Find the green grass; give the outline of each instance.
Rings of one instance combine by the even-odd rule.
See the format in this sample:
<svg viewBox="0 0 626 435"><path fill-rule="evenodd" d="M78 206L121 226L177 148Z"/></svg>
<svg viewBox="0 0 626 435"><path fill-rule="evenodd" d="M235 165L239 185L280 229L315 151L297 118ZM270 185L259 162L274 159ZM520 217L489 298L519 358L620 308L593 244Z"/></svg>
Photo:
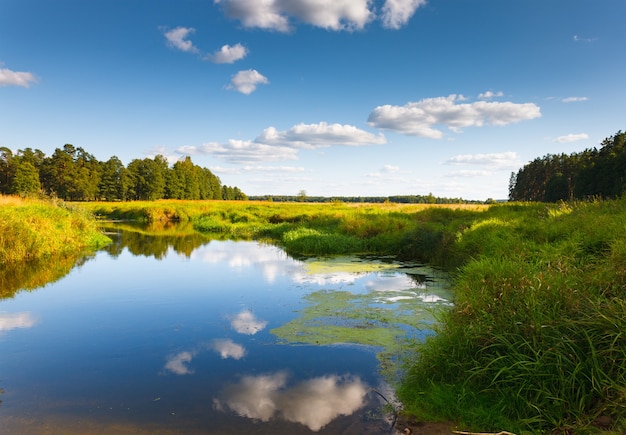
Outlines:
<svg viewBox="0 0 626 435"><path fill-rule="evenodd" d="M451 249L455 256L467 259L458 270L454 282L455 308L444 314L438 325L438 334L416 347L407 378L398 393L410 412L430 418L449 418L481 431L507 430L530 433L573 430L593 432L592 420L606 414L614 419L618 433L623 428L626 415L626 229L626 200L608 202L571 204L551 207L541 204L499 206L491 208L471 225L458 233Z"/></svg>
<svg viewBox="0 0 626 435"><path fill-rule="evenodd" d="M106 244L111 241L100 231L97 223L90 214L83 209L59 202L0 196L0 264L6 265L43 259L87 249L95 249Z"/></svg>

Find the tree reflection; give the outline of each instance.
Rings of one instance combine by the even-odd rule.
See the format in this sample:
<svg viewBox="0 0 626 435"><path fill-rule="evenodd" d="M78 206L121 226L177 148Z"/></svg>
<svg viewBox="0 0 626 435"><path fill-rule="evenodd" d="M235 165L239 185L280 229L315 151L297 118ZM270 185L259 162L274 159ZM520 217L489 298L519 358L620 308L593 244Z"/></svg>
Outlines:
<svg viewBox="0 0 626 435"><path fill-rule="evenodd" d="M150 224L114 223L107 224L103 229L114 242L104 248L111 256L118 257L126 247L132 255L139 256L153 257L158 260L165 258L170 247L178 254L189 257L195 249L210 242L210 238L195 231L190 223L155 222Z"/></svg>
<svg viewBox="0 0 626 435"><path fill-rule="evenodd" d="M6 265L0 271L0 299L12 298L17 292L24 290L32 291L62 278L68 274L74 267L82 265L94 257L91 255L86 255L83 253L77 253L49 258L45 260L32 261Z"/></svg>

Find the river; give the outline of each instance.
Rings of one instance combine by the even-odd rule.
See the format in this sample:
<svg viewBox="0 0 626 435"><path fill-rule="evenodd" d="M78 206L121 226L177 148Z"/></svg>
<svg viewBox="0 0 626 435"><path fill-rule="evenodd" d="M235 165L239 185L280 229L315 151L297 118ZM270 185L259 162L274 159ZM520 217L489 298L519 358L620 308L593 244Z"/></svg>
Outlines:
<svg viewBox="0 0 626 435"><path fill-rule="evenodd" d="M390 258L333 257L293 259L278 247L257 242L210 240L199 235L165 235L109 228L114 244L81 260L66 273L29 291L20 291L0 301L0 433L14 434L308 434L367 434L390 433L394 415L386 400L394 404L392 386L399 369L397 363L410 340L421 339L430 332L434 311L450 306L446 275L422 265L397 262ZM52 269L56 263L40 267Z"/></svg>

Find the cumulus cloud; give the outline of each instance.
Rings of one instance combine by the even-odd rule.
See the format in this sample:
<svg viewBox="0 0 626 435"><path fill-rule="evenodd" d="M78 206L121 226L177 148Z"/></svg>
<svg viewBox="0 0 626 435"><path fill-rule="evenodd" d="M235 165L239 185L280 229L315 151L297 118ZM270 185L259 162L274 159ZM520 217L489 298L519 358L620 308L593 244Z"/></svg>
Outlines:
<svg viewBox="0 0 626 435"><path fill-rule="evenodd" d="M566 103L574 102L578 102L587 101L588 99L588 97L567 97L562 99L562 101Z"/></svg>
<svg viewBox="0 0 626 435"><path fill-rule="evenodd" d="M259 332L264 329L267 325L267 321L258 320L254 314L248 310L244 310L231 319L231 325L236 332L243 334L249 335L253 335Z"/></svg>
<svg viewBox="0 0 626 435"><path fill-rule="evenodd" d="M246 353L245 348L229 339L217 339L212 342L211 347L214 351L218 352L223 359L232 358L236 360L240 359L244 357Z"/></svg>
<svg viewBox="0 0 626 435"><path fill-rule="evenodd" d="M418 8L426 2L425 0L386 0L381 9L381 16L377 17L377 7L372 0L266 0L262 1L254 0L214 0L214 4L220 4L228 17L240 21L244 27L258 28L282 32L290 32L293 28L293 20L329 30L340 31L344 30L351 31L363 29L367 24L375 19L380 17L384 27L396 29L406 24Z"/></svg>
<svg viewBox="0 0 626 435"><path fill-rule="evenodd" d="M238 43L233 46L229 45L225 45L221 47L221 49L212 54L206 56L205 59L211 61L215 63L224 64L231 64L239 60L244 58L248 53L247 48L242 45Z"/></svg>
<svg viewBox="0 0 626 435"><path fill-rule="evenodd" d="M557 137L553 142L562 143L566 143L578 141L580 140L584 140L589 138L588 134L584 133L581 133L577 134L570 134Z"/></svg>
<svg viewBox="0 0 626 435"><path fill-rule="evenodd" d="M499 91L494 93L493 91L486 91L486 92L479 94L478 97L480 99L490 99L504 96L503 92Z"/></svg>
<svg viewBox="0 0 626 435"><path fill-rule="evenodd" d="M334 145L359 146L387 143L385 137L381 134L377 135L361 130L356 127L351 125L333 124L329 124L325 122L321 122L317 124L306 124L302 123L294 126L288 130L284 131L279 131L273 127L266 128L263 132L255 141L261 143L307 149L312 149Z"/></svg>
<svg viewBox="0 0 626 435"><path fill-rule="evenodd" d="M28 88L33 84L37 82L37 78L33 74L29 72L24 72L14 71L7 68L0 68L0 86L16 86ZM0 66L2 66L1 62Z"/></svg>
<svg viewBox="0 0 626 435"><path fill-rule="evenodd" d="M456 155L447 160L445 163L452 165L481 165L495 170L499 169L516 168L521 164L519 156L516 152L503 152L501 153L469 154Z"/></svg>
<svg viewBox="0 0 626 435"><path fill-rule="evenodd" d="M385 27L394 29L398 29L405 25L410 19L418 8L426 3L426 0L386 0L382 10L382 16L381 18Z"/></svg>
<svg viewBox="0 0 626 435"><path fill-rule="evenodd" d="M269 84L269 80L264 76L255 70L244 70L239 72L232 77L230 85L227 86L227 89L235 90L241 93L248 95L255 91L260 84Z"/></svg>
<svg viewBox="0 0 626 435"><path fill-rule="evenodd" d="M169 46L185 52L198 53L198 49L195 47L191 41L187 39L189 36L195 32L195 28L180 27L176 27L176 28L169 30L162 28L163 33L166 39Z"/></svg>
<svg viewBox="0 0 626 435"><path fill-rule="evenodd" d="M443 132L433 127L440 125L457 132L464 127L490 125L500 126L536 118L541 116L540 108L533 103L492 102L480 101L472 103L457 104L459 97L453 94L447 97L441 97L424 99L417 102L410 102L402 106L385 105L376 107L369 116L368 124L373 127L384 129L404 134L438 139L443 137Z"/></svg>
<svg viewBox="0 0 626 435"><path fill-rule="evenodd" d="M200 146L186 146L178 148L177 152L184 155L212 155L223 160L233 163L247 164L274 161L294 160L297 159L297 150L293 148L282 146L274 146L250 141L234 140L230 140L224 144L212 142L204 144Z"/></svg>
<svg viewBox="0 0 626 435"><path fill-rule="evenodd" d="M213 401L217 410L229 409L242 416L266 422L272 419L279 418L304 425L313 431L318 431L340 415L350 415L365 405L365 398L370 388L358 378L346 376L324 376L310 379L290 387L287 383L287 375L284 371L273 374L243 377L239 383L227 386L222 393L220 398Z"/></svg>

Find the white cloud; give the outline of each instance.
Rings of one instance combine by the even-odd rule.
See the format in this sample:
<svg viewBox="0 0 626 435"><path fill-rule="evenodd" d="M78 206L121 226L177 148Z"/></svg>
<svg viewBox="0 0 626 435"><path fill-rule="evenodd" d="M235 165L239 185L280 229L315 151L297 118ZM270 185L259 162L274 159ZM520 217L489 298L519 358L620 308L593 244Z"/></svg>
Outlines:
<svg viewBox="0 0 626 435"><path fill-rule="evenodd" d="M454 177L472 178L477 177L482 177L491 176L492 172L491 171L483 170L462 170L458 171L454 171L449 173L448 175Z"/></svg>
<svg viewBox="0 0 626 435"><path fill-rule="evenodd" d="M272 127L267 128L263 132L255 141L266 144L288 146L306 149L312 149L334 145L355 146L360 146L386 143L385 137L381 134L377 135L361 130L354 126L338 124L329 124L325 122L321 122L317 124L298 124L285 131L279 131Z"/></svg>
<svg viewBox="0 0 626 435"><path fill-rule="evenodd" d="M504 152L500 153L472 154L465 154L453 156L444 163L454 165L481 165L494 170L513 168L518 168L521 164L519 156L516 152Z"/></svg>
<svg viewBox="0 0 626 435"><path fill-rule="evenodd" d="M367 24L377 18L381 19L384 27L396 29L406 24L418 8L426 2L425 0L386 0L381 9L381 16L377 17L378 8L372 0L215 0L214 4L221 4L226 15L241 22L243 26L283 32L288 32L292 30L292 20L329 30L339 31L344 30L351 31L363 29Z"/></svg>
<svg viewBox="0 0 626 435"><path fill-rule="evenodd" d="M32 73L28 72L23 72L13 71L9 69L5 68L0 68L0 86L18 86L28 88L32 84L36 83L37 81L36 77Z"/></svg>
<svg viewBox="0 0 626 435"><path fill-rule="evenodd" d="M566 143L573 142L581 140L584 140L589 138L588 134L584 133L580 133L578 134L570 134L562 136L557 137L553 142L562 143Z"/></svg>
<svg viewBox="0 0 626 435"><path fill-rule="evenodd" d="M234 75L229 86L227 86L227 89L232 89L244 94L248 95L255 91L259 84L268 84L269 80L264 76L255 70L243 70Z"/></svg>
<svg viewBox="0 0 626 435"><path fill-rule="evenodd" d="M18 313L0 313L0 333L11 330L19 328L29 328L34 326L37 322L34 316L29 312L22 312Z"/></svg>
<svg viewBox="0 0 626 435"><path fill-rule="evenodd" d="M486 91L486 92L479 94L478 97L480 99L490 99L504 96L503 92L499 91L494 93L493 91Z"/></svg>
<svg viewBox="0 0 626 435"><path fill-rule="evenodd" d="M198 147L194 146L183 146L176 151L185 155L212 155L229 162L246 164L261 162L292 160L297 159L297 150L289 147L268 145L250 141L230 140L225 144L221 144L212 142L204 144Z"/></svg>
<svg viewBox="0 0 626 435"><path fill-rule="evenodd" d="M236 315L231 321L231 325L236 332L243 334L249 335L253 335L262 330L267 326L268 321L262 321L257 319L253 313L248 310L244 310Z"/></svg>
<svg viewBox="0 0 626 435"><path fill-rule="evenodd" d="M213 400L215 407L220 410L227 408L235 411L238 415L266 422L275 418L279 418L304 425L313 431L318 431L340 415L350 415L365 405L366 396L370 388L358 378L334 376L330 375L309 379L291 387L287 387L287 375L283 371L273 374L243 377L239 383L227 386L221 394L222 398Z"/></svg>
<svg viewBox="0 0 626 435"><path fill-rule="evenodd" d="M450 96L424 99L417 102L410 102L402 106L385 105L376 107L369 116L368 124L373 127L389 130L408 135L412 135L437 139L443 137L443 132L433 127L439 125L444 126L453 131L458 132L462 127L476 126L480 127L486 124L500 126L536 118L541 116L540 109L535 103L490 102L480 101L472 103L456 104L459 99L455 94Z"/></svg>
<svg viewBox="0 0 626 435"><path fill-rule="evenodd" d="M381 18L385 27L394 29L398 29L406 24L420 6L426 4L426 0L386 0L382 10L382 16Z"/></svg>
<svg viewBox="0 0 626 435"><path fill-rule="evenodd" d="M387 173L395 173L399 171L400 170L399 166L389 165L384 165L381 171Z"/></svg>
<svg viewBox="0 0 626 435"><path fill-rule="evenodd" d="M282 12L274 0L266 0L262 1L254 0L214 0L215 4L222 4L226 15L234 19L240 20L244 27L256 27L264 29L286 32L290 30L288 19Z"/></svg>
<svg viewBox="0 0 626 435"><path fill-rule="evenodd" d="M240 170L248 172L255 172L286 173L303 172L305 171L304 167L284 166L245 166Z"/></svg>
<svg viewBox="0 0 626 435"><path fill-rule="evenodd" d="M567 97L562 99L562 101L566 103L574 102L578 102L587 101L588 99L588 97Z"/></svg>
<svg viewBox="0 0 626 435"><path fill-rule="evenodd" d="M212 342L211 347L214 350L219 353L222 359L232 358L238 360L244 357L246 353L245 348L241 345L235 343L229 339L217 339Z"/></svg>
<svg viewBox="0 0 626 435"><path fill-rule="evenodd" d="M172 47L180 50L185 52L196 53L199 51L188 38L188 36L195 32L195 28L177 27L171 30L162 29L168 45Z"/></svg>
<svg viewBox="0 0 626 435"><path fill-rule="evenodd" d="M222 46L220 50L215 52L211 55L208 55L204 58L211 61L215 63L224 64L226 63L231 64L239 60L244 58L248 53L248 49L239 43L233 46L227 45Z"/></svg>
<svg viewBox="0 0 626 435"><path fill-rule="evenodd" d="M180 375L185 375L194 373L187 365L194 358L194 353L186 351L176 354L171 356L166 359L165 369L175 374Z"/></svg>

